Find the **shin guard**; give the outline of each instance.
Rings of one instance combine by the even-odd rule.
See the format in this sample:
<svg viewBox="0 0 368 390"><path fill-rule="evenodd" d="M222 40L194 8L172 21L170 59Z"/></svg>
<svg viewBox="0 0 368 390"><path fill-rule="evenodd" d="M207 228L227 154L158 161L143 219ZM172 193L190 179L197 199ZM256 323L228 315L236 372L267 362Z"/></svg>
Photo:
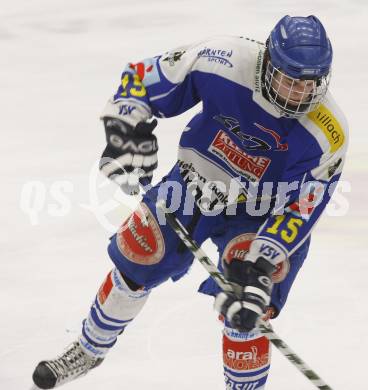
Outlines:
<svg viewBox="0 0 368 390"><path fill-rule="evenodd" d="M124 280L119 271L115 267L108 275L100 288L96 297L90 309L88 317L83 321L82 334L80 335L79 342L86 352L90 355L96 357L104 357L109 350L116 342L118 335L122 333L127 325L133 320L140 311L148 298L149 292L143 289L132 291Z"/></svg>
<svg viewBox="0 0 368 390"><path fill-rule="evenodd" d="M270 345L269 340L265 337L256 329L246 333L240 332L226 324L223 333L223 357L225 381L227 390L263 390L266 382L270 365Z"/></svg>

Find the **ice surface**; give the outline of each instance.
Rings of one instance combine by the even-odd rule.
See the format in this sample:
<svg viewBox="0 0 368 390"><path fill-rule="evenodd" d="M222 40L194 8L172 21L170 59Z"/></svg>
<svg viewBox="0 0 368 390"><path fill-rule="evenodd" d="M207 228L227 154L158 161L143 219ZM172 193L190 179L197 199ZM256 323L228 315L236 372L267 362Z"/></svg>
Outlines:
<svg viewBox="0 0 368 390"><path fill-rule="evenodd" d="M367 226L366 185L368 168L367 151L367 80L368 58L366 49L368 3L362 0L297 2L293 1L187 0L156 1L82 0L30 0L2 1L0 8L0 89L2 141L0 145L1 200L0 327L0 388L6 390L30 389L33 367L41 359L52 357L78 335L80 324L100 283L111 266L105 251L109 235L130 210L120 202L115 188L92 175L91 168L104 147L104 133L98 117L107 99L117 88L121 69L127 61L135 61L208 36L219 34L246 35L263 41L275 22L284 14L299 15L317 14L323 21L334 44L335 59L331 89L348 117L352 134L351 145L343 179L351 182L351 192L344 194L351 206L344 217L324 216L315 231L309 258L302 270L281 316L273 323L277 332L335 389L366 389L367 338L366 333L367 307ZM206 274L197 263L188 276L176 284L168 283L153 293L149 303L100 368L83 379L68 385L64 389L112 390L135 389L223 389L221 354L221 328L212 309L211 299L197 294L195 289ZM160 145L160 166L155 177L157 181L174 162L179 135L192 111L180 117L161 121L157 131ZM275 350L268 390L305 390L314 388ZM23 202L30 180L40 192L30 200L40 210L32 217L26 213L30 203ZM58 209L57 186L67 192L64 209ZM216 249L206 242L205 248L212 257L216 257ZM106 208L96 217L96 205ZM138 201L130 199L131 208Z"/></svg>

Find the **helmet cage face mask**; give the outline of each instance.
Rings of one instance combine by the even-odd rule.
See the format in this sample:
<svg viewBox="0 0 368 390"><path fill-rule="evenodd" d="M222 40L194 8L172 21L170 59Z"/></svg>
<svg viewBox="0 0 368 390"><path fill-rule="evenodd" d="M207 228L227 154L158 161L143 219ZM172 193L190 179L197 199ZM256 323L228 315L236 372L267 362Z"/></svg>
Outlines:
<svg viewBox="0 0 368 390"><path fill-rule="evenodd" d="M274 106L281 116L292 118L298 118L316 109L323 100L327 92L331 73L314 79L300 79L292 77L283 72L280 68L276 68L268 58L266 65L264 84L264 88L268 99Z"/></svg>

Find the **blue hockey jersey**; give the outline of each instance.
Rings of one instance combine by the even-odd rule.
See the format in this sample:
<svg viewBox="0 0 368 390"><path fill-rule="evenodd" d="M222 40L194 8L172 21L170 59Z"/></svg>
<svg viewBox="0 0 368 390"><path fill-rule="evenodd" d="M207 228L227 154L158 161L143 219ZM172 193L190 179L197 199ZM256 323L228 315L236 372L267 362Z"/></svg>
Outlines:
<svg viewBox="0 0 368 390"><path fill-rule="evenodd" d="M265 49L264 44L242 37L217 37L191 45L184 46L158 56L127 65L122 74L121 83L116 93L108 102L102 116L118 118L134 126L139 122L147 120L153 116L163 118L179 115L202 101L202 111L190 121L182 134L179 147L177 166L185 183L196 188L198 206L209 213L226 208L227 213L245 213L256 216L264 216L265 220L250 248L247 258L254 261L261 255L276 264L286 259L305 241L329 200L341 173L347 146L348 130L346 119L329 92L318 109L298 119L282 118L262 93L262 67Z"/></svg>

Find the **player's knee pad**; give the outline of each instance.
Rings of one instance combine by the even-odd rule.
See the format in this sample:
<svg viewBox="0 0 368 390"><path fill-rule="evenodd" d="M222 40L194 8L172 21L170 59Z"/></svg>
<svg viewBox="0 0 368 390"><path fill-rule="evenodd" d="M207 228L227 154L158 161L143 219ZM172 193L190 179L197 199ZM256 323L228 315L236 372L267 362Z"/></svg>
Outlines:
<svg viewBox="0 0 368 390"><path fill-rule="evenodd" d="M223 353L224 375L227 390L259 390L264 389L265 383L269 372L271 352L269 340L265 337L256 329L251 332L244 333L232 328L225 324L223 335Z"/></svg>
<svg viewBox="0 0 368 390"><path fill-rule="evenodd" d="M82 333L79 340L81 345L91 354L95 356L104 356L115 343L119 334L123 332L125 328L136 316L140 311L148 298L149 292L143 288L132 290L132 284L124 279L118 270L115 267L108 275L100 288L96 297L90 309L89 315L83 322Z"/></svg>

